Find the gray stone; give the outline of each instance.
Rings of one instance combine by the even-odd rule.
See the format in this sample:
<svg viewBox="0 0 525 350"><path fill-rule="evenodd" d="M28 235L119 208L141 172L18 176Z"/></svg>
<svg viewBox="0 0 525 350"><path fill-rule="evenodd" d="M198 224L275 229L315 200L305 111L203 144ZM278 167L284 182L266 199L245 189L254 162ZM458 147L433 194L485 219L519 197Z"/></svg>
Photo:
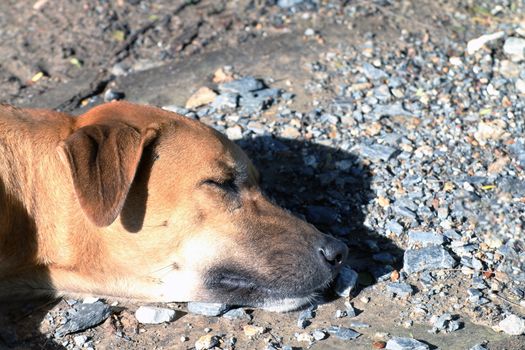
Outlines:
<svg viewBox="0 0 525 350"><path fill-rule="evenodd" d="M406 110L405 109L401 103L394 103L396 104L386 105L380 105L376 106L372 112L376 117L386 116L387 117L401 116L412 117L414 116L414 114Z"/></svg>
<svg viewBox="0 0 525 350"><path fill-rule="evenodd" d="M350 322L350 327L355 328L370 328L370 325L366 323L360 322Z"/></svg>
<svg viewBox="0 0 525 350"><path fill-rule="evenodd" d="M403 268L406 273L411 274L417 272L428 270L433 270L449 268L453 268L456 263L453 257L441 246L431 246L426 248L416 249L417 250L412 249L406 250L404 256L404 264Z"/></svg>
<svg viewBox="0 0 525 350"><path fill-rule="evenodd" d="M510 335L521 335L525 333L525 319L524 319L513 314L509 314L511 315L506 316L506 318L499 322L498 327L504 332Z"/></svg>
<svg viewBox="0 0 525 350"><path fill-rule="evenodd" d="M476 345L469 349L472 350L487 350L487 348L485 344L476 344Z"/></svg>
<svg viewBox="0 0 525 350"><path fill-rule="evenodd" d="M88 329L101 323L109 317L111 313L110 307L104 303L99 301L91 304L78 304L68 317L65 324L56 331L56 336L61 337L68 334Z"/></svg>
<svg viewBox="0 0 525 350"><path fill-rule="evenodd" d="M169 322L173 321L176 317L176 311L171 309L146 306L140 306L135 313L135 318L136 316L137 321L143 324L160 324L165 322Z"/></svg>
<svg viewBox="0 0 525 350"><path fill-rule="evenodd" d="M270 97L263 97L255 96L252 94L246 94L241 96L239 101L239 105L241 109L239 113L242 115L248 115L257 114L268 108L272 103L273 99Z"/></svg>
<svg viewBox="0 0 525 350"><path fill-rule="evenodd" d="M358 274L348 266L344 266L340 271L337 280L335 290L338 295L344 297L348 297L352 289L356 286L357 282Z"/></svg>
<svg viewBox="0 0 525 350"><path fill-rule="evenodd" d="M362 143L359 148L360 148L361 157L362 156L376 162L379 161L387 161L399 151L397 149L389 146L378 144L367 145Z"/></svg>
<svg viewBox="0 0 525 350"><path fill-rule="evenodd" d="M385 226L386 230L391 232L395 234L396 236L400 236L403 232L403 226L399 224L396 220L389 220Z"/></svg>
<svg viewBox="0 0 525 350"><path fill-rule="evenodd" d="M352 340L358 338L361 334L349 328L338 326L331 326L328 330L329 333L338 338L344 340Z"/></svg>
<svg viewBox="0 0 525 350"><path fill-rule="evenodd" d="M319 341L325 339L327 336L326 332L322 330L314 330L312 333L313 338L317 341Z"/></svg>
<svg viewBox="0 0 525 350"><path fill-rule="evenodd" d="M273 100L274 100L285 94L290 94L285 92L283 93L282 89L275 88L264 88L266 89L259 90L250 94L254 97L265 98L269 98Z"/></svg>
<svg viewBox="0 0 525 350"><path fill-rule="evenodd" d="M237 94L233 93L223 93L225 94L218 95L211 104L212 107L220 111L225 111L234 110L238 105L238 101L239 97Z"/></svg>
<svg viewBox="0 0 525 350"><path fill-rule="evenodd" d="M525 59L525 39L516 37L509 37L505 42L503 48L504 53L509 57L512 61L517 62L521 61Z"/></svg>
<svg viewBox="0 0 525 350"><path fill-rule="evenodd" d="M79 336L75 336L73 339L76 346L81 347L88 341L88 337L85 335L77 335Z"/></svg>
<svg viewBox="0 0 525 350"><path fill-rule="evenodd" d="M389 78L387 73L386 73L382 70L377 68L370 64L365 62L362 67L362 70L365 75L369 80L374 80L372 81Z"/></svg>
<svg viewBox="0 0 525 350"><path fill-rule="evenodd" d="M429 346L419 341L411 338L394 337L387 341L386 349L389 350L429 350Z"/></svg>
<svg viewBox="0 0 525 350"><path fill-rule="evenodd" d="M356 316L357 314L355 309L351 303L349 302L345 302L345 306L346 308L345 310L347 314L347 317L352 318Z"/></svg>
<svg viewBox="0 0 525 350"><path fill-rule="evenodd" d="M413 291L413 287L407 283L399 282L389 282L391 283L387 283L386 288L389 292L398 295L396 296L404 297L412 295Z"/></svg>
<svg viewBox="0 0 525 350"><path fill-rule="evenodd" d="M453 320L449 322L447 330L449 332L453 332L458 330L462 327L463 323L457 320Z"/></svg>
<svg viewBox="0 0 525 350"><path fill-rule="evenodd" d="M238 125L236 125L226 129L226 132L225 130L227 137L231 140L238 140L242 139L242 127Z"/></svg>
<svg viewBox="0 0 525 350"><path fill-rule="evenodd" d="M347 317L348 314L347 313L345 310L338 310L340 309L336 310L335 315L336 318L342 318Z"/></svg>
<svg viewBox="0 0 525 350"><path fill-rule="evenodd" d="M303 329L307 327L307 326L312 323L309 321L315 317L315 312L316 306L312 306L300 312L297 323L298 327Z"/></svg>
<svg viewBox="0 0 525 350"><path fill-rule="evenodd" d="M104 100L105 102L109 102L117 100L121 100L124 99L125 95L123 92L117 91L110 89L109 89L105 91L104 96Z"/></svg>
<svg viewBox="0 0 525 350"><path fill-rule="evenodd" d="M417 217L417 215L410 209L405 206L401 205L396 202L395 202L392 207L392 210L397 214L410 219L414 221Z"/></svg>
<svg viewBox="0 0 525 350"><path fill-rule="evenodd" d="M433 325L437 330L446 330L450 321L452 320L452 315L449 313L445 313L443 314L437 318Z"/></svg>
<svg viewBox="0 0 525 350"><path fill-rule="evenodd" d="M251 77L245 77L240 79L229 82L223 83L218 85L218 88L221 93L233 93L243 95L254 91L261 90L265 87L262 81Z"/></svg>
<svg viewBox="0 0 525 350"><path fill-rule="evenodd" d="M413 246L416 245L426 246L433 245L441 245L445 242L443 236L439 234L434 232L418 231L409 231L408 233L409 245Z"/></svg>
<svg viewBox="0 0 525 350"><path fill-rule="evenodd" d="M305 1L303 0L278 0L277 5L282 8L290 8L294 6L302 4Z"/></svg>
<svg viewBox="0 0 525 350"><path fill-rule="evenodd" d="M246 312L243 308L236 308L238 309L233 309L226 312L221 316L228 319L243 319L248 320L248 321L252 319L252 316L247 313Z"/></svg>
<svg viewBox="0 0 525 350"><path fill-rule="evenodd" d="M225 304L217 303L190 302L187 305L188 312L201 315L208 316L219 316L230 310L230 306Z"/></svg>
<svg viewBox="0 0 525 350"><path fill-rule="evenodd" d="M246 126L249 130L258 135L262 135L266 133L267 132L266 129L265 125L257 121L252 120Z"/></svg>

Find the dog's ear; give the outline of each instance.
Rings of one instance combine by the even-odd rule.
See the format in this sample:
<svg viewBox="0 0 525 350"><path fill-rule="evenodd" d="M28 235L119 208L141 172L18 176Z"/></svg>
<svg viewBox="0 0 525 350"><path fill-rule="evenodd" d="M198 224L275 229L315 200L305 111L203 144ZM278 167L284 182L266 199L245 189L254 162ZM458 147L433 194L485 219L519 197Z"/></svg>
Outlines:
<svg viewBox="0 0 525 350"><path fill-rule="evenodd" d="M95 124L82 127L69 136L62 145L62 154L70 168L77 197L83 210L89 219L96 225L100 227L109 226L117 217L120 213L133 180L145 146L155 137L157 128L153 126L140 130L121 122L114 122L102 124Z"/></svg>

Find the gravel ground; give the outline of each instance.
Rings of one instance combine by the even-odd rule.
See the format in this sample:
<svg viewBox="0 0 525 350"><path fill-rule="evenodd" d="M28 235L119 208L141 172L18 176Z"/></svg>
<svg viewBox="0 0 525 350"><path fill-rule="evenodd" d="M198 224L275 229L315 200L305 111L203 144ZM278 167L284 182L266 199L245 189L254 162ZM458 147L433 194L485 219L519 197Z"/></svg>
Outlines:
<svg viewBox="0 0 525 350"><path fill-rule="evenodd" d="M106 100L122 98L156 104L204 122L226 133L249 153L263 173L263 188L279 203L326 231L346 241L352 251L336 292L352 287L347 296L327 295L315 307L299 312L277 315L257 310L229 309L222 305L177 304L157 305L160 309L149 309L133 302L106 300L88 304L73 300L27 304L6 313L10 325L0 329L0 345L22 348L86 348L205 349L209 348L268 349L314 348L319 349L516 349L525 348L525 212L525 5L519 1L333 1L283 0L225 3L216 16L207 1L180 10L167 2L154 11L147 1L124 1L119 18L155 16L184 10L182 37L191 33L190 28L223 24L223 15L232 20L228 26L198 33L178 54L160 44L147 46L145 38L133 43L124 56L112 57L106 44L99 60L85 58L77 76L66 76L58 65L27 86L13 78L0 89L0 96L9 103L32 103L78 111ZM108 20L104 9L98 21L113 23L110 31L101 31L103 36L123 30L125 38L144 26L141 21L127 21L127 30ZM173 34L156 22L143 34L166 43L173 39ZM88 88L77 81L90 68L98 70ZM56 94L64 84L73 88L70 95ZM248 54L249 58L237 57L224 45ZM69 330L88 328L68 336ZM41 58L36 52L25 59ZM208 44L196 45L196 37Z"/></svg>

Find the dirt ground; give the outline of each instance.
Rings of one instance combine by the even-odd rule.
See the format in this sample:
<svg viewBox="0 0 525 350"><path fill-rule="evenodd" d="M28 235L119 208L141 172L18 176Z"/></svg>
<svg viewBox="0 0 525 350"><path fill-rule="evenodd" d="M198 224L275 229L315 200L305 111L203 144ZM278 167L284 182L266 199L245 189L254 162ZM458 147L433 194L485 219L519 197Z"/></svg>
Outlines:
<svg viewBox="0 0 525 350"><path fill-rule="evenodd" d="M241 74L273 78L275 87L283 87L297 96L293 103L295 110L306 110L314 99L321 101L333 97L326 92L313 93L305 87L311 77L305 66L331 48L337 48L340 43L359 46L371 35L385 45L403 45L397 40L403 31L432 32L433 38L468 38L483 33L490 23L475 21L467 28L460 15L472 14L471 1L403 0L385 7L374 1L356 1L368 9L348 22L334 23L333 19L350 1L341 1L333 7L324 7L304 18L282 16L279 9L272 1L258 0L215 1L127 0L70 1L64 0L36 1L2 0L0 6L0 101L22 106L54 108L76 113L103 101L103 93L109 88L123 93L128 100L162 106L173 104L182 105L197 88L208 83L213 71L230 64ZM306 348L305 344L297 341L294 334L302 331L296 326L298 313L277 314L249 309L254 324L265 327L268 331L251 339L242 333L246 321L186 314L184 304L167 305L181 310L180 318L169 324L150 326L137 324L132 312L141 304L129 301L118 301L114 315L100 326L84 332L98 349L192 349L196 340L210 327L213 333L222 335L226 348L228 339L236 337L238 349L263 349L270 341ZM381 282L361 288L352 301L360 312L355 319L334 319L335 310L345 308L341 299L321 305L309 329L348 324L359 321L369 324L370 328L358 329L363 335L350 343L332 337L313 345L311 349L371 349L373 341L381 337L380 333L417 338L442 349L468 349L483 340L489 342L491 349L525 349L523 337L510 337L465 319L463 328L451 334L433 334L428 332L430 325L416 322L411 328L405 328L399 315L406 303L403 299L387 297ZM8 321L0 331L0 340L17 349L63 349L71 347L49 338L55 326L45 315L49 313L57 315L69 307L64 300L2 305L0 310ZM268 164L256 159L278 183L280 164ZM323 35L308 39L303 32L313 26ZM353 258L366 264L368 253L354 250ZM290 193L298 189L295 183L283 183ZM280 190L267 182L268 191ZM463 288L459 280L456 288ZM282 201L287 204L284 192Z"/></svg>

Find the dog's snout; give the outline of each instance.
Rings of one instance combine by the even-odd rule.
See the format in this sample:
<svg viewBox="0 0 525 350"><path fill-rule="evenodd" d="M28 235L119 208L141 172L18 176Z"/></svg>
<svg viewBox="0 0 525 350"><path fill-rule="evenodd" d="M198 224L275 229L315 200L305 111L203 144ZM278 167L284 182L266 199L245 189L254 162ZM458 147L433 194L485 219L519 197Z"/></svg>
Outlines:
<svg viewBox="0 0 525 350"><path fill-rule="evenodd" d="M320 257L324 263L328 265L332 269L338 269L343 263L345 261L348 254L348 249L346 245L340 241L336 239L331 237L327 237L324 241L319 248L319 253Z"/></svg>

